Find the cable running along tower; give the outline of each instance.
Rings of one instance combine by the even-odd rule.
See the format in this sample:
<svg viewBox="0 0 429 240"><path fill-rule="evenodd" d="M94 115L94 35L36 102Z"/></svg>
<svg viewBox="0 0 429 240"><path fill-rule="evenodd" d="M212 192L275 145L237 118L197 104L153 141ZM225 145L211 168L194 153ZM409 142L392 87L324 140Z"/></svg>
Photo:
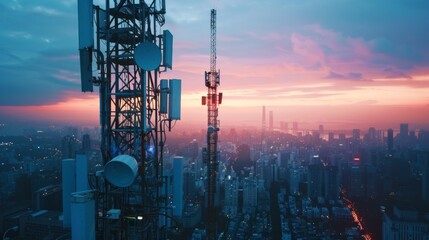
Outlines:
<svg viewBox="0 0 429 240"><path fill-rule="evenodd" d="M210 30L211 28L210 41L210 71L205 73L205 85L208 89L207 96L203 96L202 101L203 105L207 105L208 117L207 140L207 147L203 150L205 163L207 166L207 183L206 192L207 196L206 205L207 209L206 214L206 229L208 240L216 239L217 222L216 221L217 215L216 204L215 206L216 184L219 158L218 147L218 133L219 129L218 110L218 106L222 101L222 93L217 94L217 88L220 84L220 71L216 71L216 10L212 8L211 13Z"/></svg>
<svg viewBox="0 0 429 240"><path fill-rule="evenodd" d="M169 214L166 181L163 172L163 149L166 139L166 129L171 129L171 121L180 120L180 105L181 81L176 79L160 80L160 73L172 68L172 47L173 35L167 30L160 31L165 22L166 5L164 0L106 0L104 6L94 6L92 0L78 0L79 20L79 47L82 88L83 92L93 91L93 86L99 86L100 104L101 148L104 171L99 171L92 179L92 186L96 193L96 215L95 228L98 239L166 239L167 218L171 218Z"/></svg>

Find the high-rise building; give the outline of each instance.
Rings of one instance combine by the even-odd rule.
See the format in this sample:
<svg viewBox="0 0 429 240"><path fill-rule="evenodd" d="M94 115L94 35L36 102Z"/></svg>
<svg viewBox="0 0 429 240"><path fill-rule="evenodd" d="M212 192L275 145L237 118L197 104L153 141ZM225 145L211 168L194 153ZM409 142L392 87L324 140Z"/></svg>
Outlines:
<svg viewBox="0 0 429 240"><path fill-rule="evenodd" d="M173 215L179 218L180 219L182 218L183 208L183 161L183 157L181 157L177 156L173 158L173 211Z"/></svg>
<svg viewBox="0 0 429 240"><path fill-rule="evenodd" d="M243 212L246 213L253 213L257 206L257 183L256 179L252 176L244 179L243 184Z"/></svg>
<svg viewBox="0 0 429 240"><path fill-rule="evenodd" d="M429 221L427 217L429 213L422 213L410 208L411 207L401 209L395 206L392 210L388 209L384 209L383 217L382 230L382 240L389 240L393 239L402 240L415 239L424 240L429 240Z"/></svg>
<svg viewBox="0 0 429 240"><path fill-rule="evenodd" d="M359 140L360 138L360 129L353 129L352 132L352 138L355 140Z"/></svg>
<svg viewBox="0 0 429 240"><path fill-rule="evenodd" d="M322 167L320 164L315 164L313 165L309 165L308 167L307 182L307 189L308 197L312 198L316 198L320 196L322 196L323 176Z"/></svg>
<svg viewBox="0 0 429 240"><path fill-rule="evenodd" d="M82 150L83 152L87 152L91 150L91 146L90 135L88 134L84 134L82 138Z"/></svg>
<svg viewBox="0 0 429 240"><path fill-rule="evenodd" d="M301 172L299 168L292 168L290 169L289 178L289 184L290 192L292 195L296 195L299 194L299 184L301 180Z"/></svg>
<svg viewBox="0 0 429 240"><path fill-rule="evenodd" d="M409 128L407 123L401 123L400 126L400 132L399 134L401 139L406 139L408 136L409 132Z"/></svg>
<svg viewBox="0 0 429 240"><path fill-rule="evenodd" d="M331 142L334 140L334 133L333 132L329 132L328 137L328 141Z"/></svg>
<svg viewBox="0 0 429 240"><path fill-rule="evenodd" d="M187 228L191 228L195 227L198 223L200 223L202 215L202 209L200 204L194 203L186 203L183 212L183 227Z"/></svg>
<svg viewBox="0 0 429 240"><path fill-rule="evenodd" d="M393 129L388 129L387 134L387 145L388 153L392 153L393 149Z"/></svg>
<svg viewBox="0 0 429 240"><path fill-rule="evenodd" d="M293 127L292 125L293 129L293 133L296 133L298 130L298 122L293 122Z"/></svg>
<svg viewBox="0 0 429 240"><path fill-rule="evenodd" d="M339 174L339 170L337 166L328 166L324 168L324 195L326 199L331 200L335 200L339 198L340 182Z"/></svg>
<svg viewBox="0 0 429 240"><path fill-rule="evenodd" d="M322 136L324 133L324 126L323 125L319 125L319 132Z"/></svg>
<svg viewBox="0 0 429 240"><path fill-rule="evenodd" d="M64 159L71 158L75 158L77 149L77 139L73 136L68 135L68 136L63 137L62 142L62 158Z"/></svg>
<svg viewBox="0 0 429 240"><path fill-rule="evenodd" d="M192 170L188 168L186 168L184 172L183 178L184 180L183 185L184 183L184 195L186 202L194 202L195 198L197 197L196 190L195 181L196 183L196 173Z"/></svg>
<svg viewBox="0 0 429 240"><path fill-rule="evenodd" d="M274 128L273 123L274 125L273 120L274 122L273 117L273 111L269 111L269 131L273 131Z"/></svg>
<svg viewBox="0 0 429 240"><path fill-rule="evenodd" d="M224 187L225 192L224 207L224 212L227 216L232 217L232 218L236 216L238 211L238 187L239 183L238 180L235 175L235 171L226 176L225 181Z"/></svg>
<svg viewBox="0 0 429 240"><path fill-rule="evenodd" d="M34 204L34 209L38 210L42 210L61 211L62 207L62 199L61 201L62 195L61 186L59 185L50 185L45 187L44 187L37 190L34 194L34 198L33 206Z"/></svg>
<svg viewBox="0 0 429 240"><path fill-rule="evenodd" d="M365 194L365 175L364 166L360 164L360 160L353 160L353 161L350 172L350 196L353 197L363 197Z"/></svg>
<svg viewBox="0 0 429 240"><path fill-rule="evenodd" d="M280 129L283 131L287 131L288 129L288 123L283 121L281 122L280 123Z"/></svg>

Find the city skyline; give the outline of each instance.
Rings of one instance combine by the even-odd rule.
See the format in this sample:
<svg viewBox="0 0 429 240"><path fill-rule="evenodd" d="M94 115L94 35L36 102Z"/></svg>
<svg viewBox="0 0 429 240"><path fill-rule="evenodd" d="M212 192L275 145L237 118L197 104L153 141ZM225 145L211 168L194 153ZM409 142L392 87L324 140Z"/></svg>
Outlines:
<svg viewBox="0 0 429 240"><path fill-rule="evenodd" d="M179 78L183 79L182 120L178 125L204 125L206 112L200 98L205 92L203 85L203 74L209 64L209 41L208 12L211 7L218 8L218 67L222 72L221 86L224 98L220 111L221 126L244 125L261 127L261 105L274 112L274 126L278 127L280 121L295 121L307 123L315 128L320 122L327 128L365 128L372 126L385 129L398 126L402 122L407 122L414 128L427 128L429 75L428 21L427 12L429 4L423 1L404 2L400 1L379 1L370 4L359 1L273 1L269 2L235 1L183 1L167 3L168 13L165 29L169 29L174 35L174 62L173 71L161 75L161 78ZM33 121L57 122L97 127L99 117L97 88L90 94L80 92L77 31L77 10L76 1L13 1L0 4L0 11L9 21L1 23L0 42L2 46L0 50L0 122ZM94 1L99 4L104 1Z"/></svg>

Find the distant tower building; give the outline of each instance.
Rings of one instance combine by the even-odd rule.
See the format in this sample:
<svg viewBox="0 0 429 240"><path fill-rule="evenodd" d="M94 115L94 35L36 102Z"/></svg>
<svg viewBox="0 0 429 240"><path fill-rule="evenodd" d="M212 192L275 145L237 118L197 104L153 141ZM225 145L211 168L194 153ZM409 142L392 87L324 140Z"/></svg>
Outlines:
<svg viewBox="0 0 429 240"><path fill-rule="evenodd" d="M324 134L324 126L323 125L319 125L319 134L322 135Z"/></svg>
<svg viewBox="0 0 429 240"><path fill-rule="evenodd" d="M233 218L237 215L238 207L238 180L235 175L235 172L232 172L226 176L224 185L225 191L224 212L228 217L232 217Z"/></svg>
<svg viewBox="0 0 429 240"><path fill-rule="evenodd" d="M409 132L409 128L407 123L401 123L400 126L400 134L399 132L400 138L405 140L408 136Z"/></svg>
<svg viewBox="0 0 429 240"><path fill-rule="evenodd" d="M257 183L256 179L252 176L252 177L245 178L243 184L243 212L246 213L253 213L257 206Z"/></svg>
<svg viewBox="0 0 429 240"><path fill-rule="evenodd" d="M354 162L352 163L350 175L350 196L353 197L363 197L365 193L365 173L364 168L365 167L360 164L360 160L353 160Z"/></svg>
<svg viewBox="0 0 429 240"><path fill-rule="evenodd" d="M387 209L383 209L382 235L382 239L385 240L397 239L400 240L417 239L422 240L429 240L429 221L427 217L429 213L423 213L418 211L413 208L407 207L406 209L402 209L395 207L391 210Z"/></svg>
<svg viewBox="0 0 429 240"><path fill-rule="evenodd" d="M191 156L192 160L195 162L199 155L199 145L196 139L193 139L190 144L191 151L190 151L192 155Z"/></svg>
<svg viewBox="0 0 429 240"><path fill-rule="evenodd" d="M62 158L65 159L71 158L75 158L77 149L77 139L73 136L68 135L68 136L63 137L62 142Z"/></svg>
<svg viewBox="0 0 429 240"><path fill-rule="evenodd" d="M301 178L301 173L299 168L292 168L291 167L289 176L290 176L289 182L289 186L291 195L295 195L299 194L299 185Z"/></svg>
<svg viewBox="0 0 429 240"><path fill-rule="evenodd" d="M293 133L296 133L298 130L298 122L293 122Z"/></svg>
<svg viewBox="0 0 429 240"><path fill-rule="evenodd" d="M196 178L196 174L195 172L188 168L186 168L184 172L184 195L186 202L194 202L196 199L197 195L196 190L196 186L195 184L197 179Z"/></svg>
<svg viewBox="0 0 429 240"><path fill-rule="evenodd" d="M333 132L329 132L328 137L328 141L331 142L334 140L334 133Z"/></svg>
<svg viewBox="0 0 429 240"><path fill-rule="evenodd" d="M312 198L316 198L320 196L322 196L323 176L322 167L319 163L314 165L309 165L308 167L307 182L307 189L308 197Z"/></svg>
<svg viewBox="0 0 429 240"><path fill-rule="evenodd" d="M344 139L345 141L345 134L343 133L339 133L339 140L343 141Z"/></svg>
<svg viewBox="0 0 429 240"><path fill-rule="evenodd" d="M388 129L387 134L387 145L388 153L392 153L393 147L393 129Z"/></svg>
<svg viewBox="0 0 429 240"><path fill-rule="evenodd" d="M262 108L262 130L264 133L266 126L266 110L264 105Z"/></svg>
<svg viewBox="0 0 429 240"><path fill-rule="evenodd" d="M34 200L33 204L35 210L42 210L61 211L62 207L62 201L61 199L62 195L61 186L59 185L50 185L45 187L44 187L37 190L34 194Z"/></svg>
<svg viewBox="0 0 429 240"><path fill-rule="evenodd" d="M376 140L376 129L374 127L370 127L368 130L368 138L371 142L372 141Z"/></svg>
<svg viewBox="0 0 429 240"><path fill-rule="evenodd" d="M273 111L269 111L269 130L270 132L273 131L274 128L273 123Z"/></svg>
<svg viewBox="0 0 429 240"><path fill-rule="evenodd" d="M355 140L359 140L360 138L360 130L358 129L353 129L352 132L352 138Z"/></svg>
<svg viewBox="0 0 429 240"><path fill-rule="evenodd" d="M409 142L409 131L408 124L404 123L403 123L401 124L400 125L400 129L398 143L400 147L404 147L408 146Z"/></svg>
<svg viewBox="0 0 429 240"><path fill-rule="evenodd" d="M82 138L82 148L83 152L89 152L91 150L91 146L90 135L88 134L84 134Z"/></svg>
<svg viewBox="0 0 429 240"><path fill-rule="evenodd" d="M335 200L339 198L340 183L339 174L339 170L337 166L328 166L324 168L324 194L326 199L329 200Z"/></svg>
<svg viewBox="0 0 429 240"><path fill-rule="evenodd" d="M288 129L288 123L286 122L282 122L284 121L280 122L280 129L283 131L287 131Z"/></svg>
<svg viewBox="0 0 429 240"><path fill-rule="evenodd" d="M177 156L173 158L173 206L174 204L173 211L173 215L179 218L180 219L182 218L183 206L184 206L183 201L183 157L182 157Z"/></svg>

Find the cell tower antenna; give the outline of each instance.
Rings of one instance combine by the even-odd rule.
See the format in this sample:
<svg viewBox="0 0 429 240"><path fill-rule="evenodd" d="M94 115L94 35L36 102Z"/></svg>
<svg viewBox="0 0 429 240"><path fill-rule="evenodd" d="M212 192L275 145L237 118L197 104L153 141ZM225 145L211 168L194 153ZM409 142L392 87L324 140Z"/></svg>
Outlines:
<svg viewBox="0 0 429 240"><path fill-rule="evenodd" d="M206 204L207 208L206 215L206 229L208 240L216 239L217 231L217 224L216 217L217 219L216 200L216 184L219 158L218 147L218 132L220 129L218 117L218 106L222 101L222 93L217 94L217 88L220 84L220 72L216 68L216 10L212 8L211 13L210 30L211 28L210 41L210 71L205 73L205 85L208 89L207 96L202 96L202 101L203 105L207 105L208 115L207 142L207 146L203 150L203 158L207 167Z"/></svg>
<svg viewBox="0 0 429 240"><path fill-rule="evenodd" d="M160 80L160 73L172 68L172 49L173 35L167 30L160 31L165 22L165 0L105 0L104 6L93 5L93 0L78 0L79 39L82 91L93 91L93 86L99 86L100 98L101 152L104 168L97 176L96 187L97 194L96 207L97 219L95 229L97 234L96 239L166 239L171 209L168 198L166 177L163 173L163 149L166 139L166 129L171 129L171 121L180 120L181 79ZM95 67L99 74L93 74Z"/></svg>

